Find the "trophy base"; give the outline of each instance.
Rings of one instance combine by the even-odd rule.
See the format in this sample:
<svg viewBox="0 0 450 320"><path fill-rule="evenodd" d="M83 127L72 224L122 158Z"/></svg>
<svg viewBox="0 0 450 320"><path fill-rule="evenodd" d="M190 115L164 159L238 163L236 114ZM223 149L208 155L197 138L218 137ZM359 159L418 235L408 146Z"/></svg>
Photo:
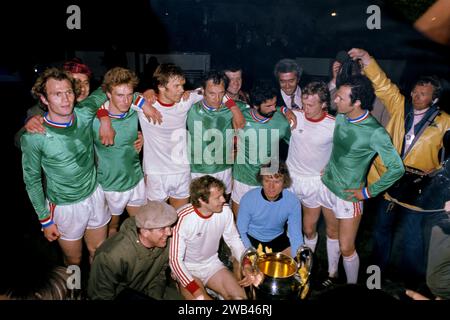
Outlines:
<svg viewBox="0 0 450 320"><path fill-rule="evenodd" d="M256 289L255 292L255 300L268 300L272 301L279 300L299 300L299 298L297 293L293 292L286 294L276 294L265 292L261 290Z"/></svg>

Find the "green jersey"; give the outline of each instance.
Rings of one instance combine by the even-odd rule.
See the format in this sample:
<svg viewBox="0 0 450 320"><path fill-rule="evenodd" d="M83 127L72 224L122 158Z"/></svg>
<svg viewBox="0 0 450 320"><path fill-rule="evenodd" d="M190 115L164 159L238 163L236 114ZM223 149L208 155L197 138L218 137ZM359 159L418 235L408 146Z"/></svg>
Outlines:
<svg viewBox="0 0 450 320"><path fill-rule="evenodd" d="M232 126L232 122L233 114L227 107L223 106L221 108L215 109L207 106L203 100L196 103L190 108L187 118L187 125L189 133L188 140L188 149L191 172L196 173L212 174L226 170L232 167L233 161L233 157L232 153L233 149L234 130ZM242 112L249 106L237 100L236 103Z"/></svg>
<svg viewBox="0 0 450 320"><path fill-rule="evenodd" d="M357 119L351 120L341 114L337 115L333 137L333 146L331 156L322 176L322 181L335 195L344 200L354 202L359 201L355 198L348 200L347 198L348 194L343 190L350 189L360 189L365 186L367 173L370 165L375 155L379 154L384 163L388 169L386 173L375 183L368 187L369 195L373 197L389 187L404 174L404 169L402 161L393 145L389 136L385 129L367 111L364 115Z"/></svg>
<svg viewBox="0 0 450 320"><path fill-rule="evenodd" d="M97 108L105 101L106 95L98 89L87 98L78 104L73 113L74 117L71 122L63 126L53 123L44 117L45 134L35 134L25 133L21 140L23 176L27 191L34 208L38 215L40 220L46 220L50 215L46 202L46 198L52 203L59 205L77 203L88 197L94 192L97 185L94 157L92 129L92 122L96 115ZM44 173L47 181L45 193L42 186L41 169Z"/></svg>
<svg viewBox="0 0 450 320"><path fill-rule="evenodd" d="M138 125L138 115L135 110L131 109L121 118L110 117L112 126L116 133L113 146L106 146L102 144L99 135L100 121L96 118L93 124L93 130L95 150L97 155L97 177L100 184L105 191L123 192L131 189L136 186L143 177L143 174L140 162L139 155L134 147L134 143L137 139Z"/></svg>
<svg viewBox="0 0 450 320"><path fill-rule="evenodd" d="M271 162L275 159L279 161L279 144L282 139L289 144L290 134L290 126L287 120L279 111L275 112L272 118L260 119L256 116L254 109L250 108L243 112L246 121L244 129L238 131L238 144L236 160L233 166L233 178L242 183L252 186L256 186L260 185L257 178L261 165Z"/></svg>

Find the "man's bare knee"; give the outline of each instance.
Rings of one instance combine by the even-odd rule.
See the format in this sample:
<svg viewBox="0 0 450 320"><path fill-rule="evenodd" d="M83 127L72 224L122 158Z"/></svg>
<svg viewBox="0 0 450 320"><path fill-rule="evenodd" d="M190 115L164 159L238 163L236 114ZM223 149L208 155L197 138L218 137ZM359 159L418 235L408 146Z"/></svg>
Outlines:
<svg viewBox="0 0 450 320"><path fill-rule="evenodd" d="M315 235L316 235L316 231L315 227L306 227L305 229L305 226L303 232L307 239L314 239Z"/></svg>
<svg viewBox="0 0 450 320"><path fill-rule="evenodd" d="M81 255L77 256L68 256L64 255L64 262L66 266L74 265L78 265L78 267L81 263L82 256Z"/></svg>
<svg viewBox="0 0 450 320"><path fill-rule="evenodd" d="M355 251L355 246L353 245L340 245L340 249L342 256L347 257L352 255Z"/></svg>

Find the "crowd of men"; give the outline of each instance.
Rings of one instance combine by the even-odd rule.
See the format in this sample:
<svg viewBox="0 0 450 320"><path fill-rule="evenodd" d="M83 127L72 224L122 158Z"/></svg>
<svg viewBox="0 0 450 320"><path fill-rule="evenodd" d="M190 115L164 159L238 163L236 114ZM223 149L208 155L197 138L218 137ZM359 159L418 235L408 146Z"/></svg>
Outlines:
<svg viewBox="0 0 450 320"><path fill-rule="evenodd" d="M443 201L435 211L395 198L391 188L409 172L422 176L444 169L449 147L450 116L439 108L441 87L436 77L419 78L408 100L365 50L354 48L347 52L338 54L330 83L314 81L300 88L301 68L293 59L281 59L273 69L279 88L260 81L247 93L242 90L242 68L230 65L220 71L212 70L204 75L200 88L189 92L184 89L186 79L182 69L173 64L159 64L153 75L154 87L142 93L135 91L139 80L131 70L119 67L113 68L104 75L102 86L89 94L90 69L79 60L70 61L61 68L48 68L37 79L32 90L39 104L29 111L26 125L16 134L16 143L22 150L23 177L29 197L48 241L58 241L66 265L81 265L83 240L88 248L91 266L87 293L90 299L213 299L247 299L245 287L258 286L262 277L243 256L245 249L259 246L294 257L302 245L315 251L318 240L317 224L322 213L325 221L328 275L321 286L333 286L336 282L341 255L347 284L358 284L359 260L356 239L366 199L378 196L377 221L374 227L374 263L380 266L383 276L388 274L395 222L402 226L401 268L405 282L412 290L425 276L434 296L449 298L449 276L448 238L449 184L441 189ZM233 261L232 269L218 258L225 244L229 247ZM448 244L427 248L434 235ZM120 218L125 211L130 217L125 220Z"/></svg>

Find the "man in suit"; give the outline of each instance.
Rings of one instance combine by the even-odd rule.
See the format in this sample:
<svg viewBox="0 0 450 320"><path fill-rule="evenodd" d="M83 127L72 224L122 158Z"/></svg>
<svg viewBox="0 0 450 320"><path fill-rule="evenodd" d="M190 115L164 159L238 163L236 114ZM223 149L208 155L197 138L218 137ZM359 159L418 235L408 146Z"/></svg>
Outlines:
<svg viewBox="0 0 450 320"><path fill-rule="evenodd" d="M301 95L301 89L299 85L298 86L302 73L302 68L298 65L296 61L291 59L282 59L276 63L274 70L274 75L278 82L280 87L277 97L277 106L285 106L289 109L302 109Z"/></svg>

